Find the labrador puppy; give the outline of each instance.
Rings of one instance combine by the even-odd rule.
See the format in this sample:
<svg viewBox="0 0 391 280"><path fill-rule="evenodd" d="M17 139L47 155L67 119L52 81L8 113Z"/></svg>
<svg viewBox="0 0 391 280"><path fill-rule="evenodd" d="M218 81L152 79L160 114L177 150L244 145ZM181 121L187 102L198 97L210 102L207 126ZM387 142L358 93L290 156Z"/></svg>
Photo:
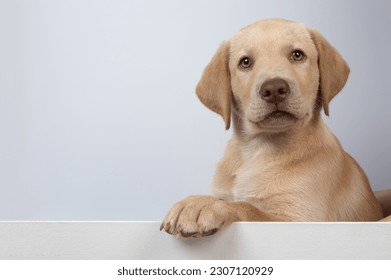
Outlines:
<svg viewBox="0 0 391 280"><path fill-rule="evenodd" d="M346 153L337 139L323 121L320 113L322 109L329 116L329 103L344 87L350 71L348 65L337 51L315 30L306 28L303 24L281 19L258 21L241 30L228 41L222 43L206 68L196 89L199 99L206 107L222 116L227 130L233 124L233 135L217 167L212 184L212 196L191 196L175 204L170 210L162 223L161 230L180 237L197 237L211 235L235 221L377 221L384 217L381 207L370 187L365 173L351 156Z"/></svg>

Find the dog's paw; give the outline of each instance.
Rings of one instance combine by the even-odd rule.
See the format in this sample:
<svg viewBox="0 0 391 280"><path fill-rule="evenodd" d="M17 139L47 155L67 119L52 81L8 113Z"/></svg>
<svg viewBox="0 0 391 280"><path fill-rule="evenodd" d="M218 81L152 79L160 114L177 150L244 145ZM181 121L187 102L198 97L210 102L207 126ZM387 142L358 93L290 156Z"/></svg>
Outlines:
<svg viewBox="0 0 391 280"><path fill-rule="evenodd" d="M191 196L178 202L171 208L163 221L160 230L163 230L170 234L185 238L194 237L209 236L236 220L235 215L226 202L210 196Z"/></svg>

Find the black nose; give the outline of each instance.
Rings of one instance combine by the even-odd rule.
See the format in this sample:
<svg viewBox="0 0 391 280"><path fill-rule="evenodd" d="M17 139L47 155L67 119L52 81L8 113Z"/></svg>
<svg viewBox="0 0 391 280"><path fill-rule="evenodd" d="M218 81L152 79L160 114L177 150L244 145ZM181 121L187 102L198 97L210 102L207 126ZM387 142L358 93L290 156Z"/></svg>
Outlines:
<svg viewBox="0 0 391 280"><path fill-rule="evenodd" d="M290 93L290 88L288 84L284 79L278 78L274 78L272 79L266 80L262 85L260 91L261 98L270 103L272 103L276 104L276 105L284 100Z"/></svg>

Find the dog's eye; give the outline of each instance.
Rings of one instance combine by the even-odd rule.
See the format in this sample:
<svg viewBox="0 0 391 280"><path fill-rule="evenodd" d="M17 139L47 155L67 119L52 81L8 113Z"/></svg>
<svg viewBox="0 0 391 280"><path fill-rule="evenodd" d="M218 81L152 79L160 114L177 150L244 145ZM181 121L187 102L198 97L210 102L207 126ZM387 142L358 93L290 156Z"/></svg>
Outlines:
<svg viewBox="0 0 391 280"><path fill-rule="evenodd" d="M291 54L291 59L295 61L301 61L306 57L303 51L301 50L294 50Z"/></svg>
<svg viewBox="0 0 391 280"><path fill-rule="evenodd" d="M248 57L245 57L241 58L241 59L239 63L239 67L243 69L247 69L251 67L252 66L252 62L250 58Z"/></svg>

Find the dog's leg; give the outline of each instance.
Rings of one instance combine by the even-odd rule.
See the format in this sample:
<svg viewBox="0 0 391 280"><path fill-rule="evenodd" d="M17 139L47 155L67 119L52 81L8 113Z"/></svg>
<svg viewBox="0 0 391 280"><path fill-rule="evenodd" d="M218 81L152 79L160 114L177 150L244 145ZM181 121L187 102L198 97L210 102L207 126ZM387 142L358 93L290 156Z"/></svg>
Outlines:
<svg viewBox="0 0 391 280"><path fill-rule="evenodd" d="M391 190L384 190L380 191L374 192L376 198L379 202L381 205L383 211L384 217L386 217L388 218L385 218L389 220L387 221L391 221L391 217L388 217L386 216L390 216L391 214ZM382 222L384 220L383 218Z"/></svg>
<svg viewBox="0 0 391 280"><path fill-rule="evenodd" d="M239 202L226 201L210 196L190 196L174 205L167 214L161 226L161 230L163 230L170 234L185 238L192 237L198 237L211 235L232 223L238 221L276 221L283 220L272 215L264 213L250 203L241 201Z"/></svg>
<svg viewBox="0 0 391 280"><path fill-rule="evenodd" d="M381 222L391 222L391 215L389 215L389 216L384 218L379 221Z"/></svg>

